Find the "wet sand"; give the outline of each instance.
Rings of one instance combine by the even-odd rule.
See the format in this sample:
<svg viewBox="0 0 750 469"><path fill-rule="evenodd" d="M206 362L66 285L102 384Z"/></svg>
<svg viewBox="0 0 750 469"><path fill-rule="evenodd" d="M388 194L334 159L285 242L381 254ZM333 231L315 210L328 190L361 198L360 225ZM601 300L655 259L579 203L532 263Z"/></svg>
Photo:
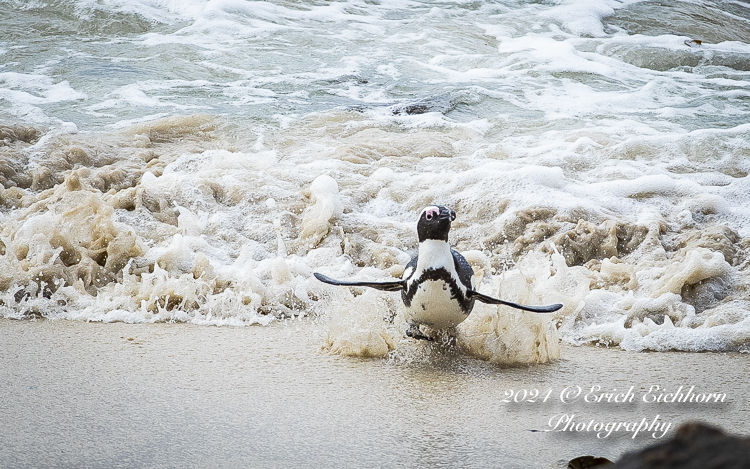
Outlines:
<svg viewBox="0 0 750 469"><path fill-rule="evenodd" d="M643 418L671 424L667 437L683 421L698 419L719 425L732 433L750 434L746 378L750 373L750 356L736 353L637 353L589 347L563 347L561 359L553 364L503 368L432 346L406 343L395 356L387 360L340 357L321 351L325 327L309 320L259 327L211 327L180 324L109 324L43 320L35 321L0 320L0 396L0 467L430 467L564 468L569 459L588 454L615 459L624 452L656 441L647 433L614 432L609 438L598 438L595 431L567 432L551 431L548 422L562 415L574 415L575 422L640 422ZM694 386L695 393L726 393L724 403L645 403L641 401L653 384L672 392ZM580 386L586 394L594 384L614 394L633 388L634 402L619 403L559 402L562 390ZM502 402L508 390L540 389L542 396L532 403Z"/></svg>

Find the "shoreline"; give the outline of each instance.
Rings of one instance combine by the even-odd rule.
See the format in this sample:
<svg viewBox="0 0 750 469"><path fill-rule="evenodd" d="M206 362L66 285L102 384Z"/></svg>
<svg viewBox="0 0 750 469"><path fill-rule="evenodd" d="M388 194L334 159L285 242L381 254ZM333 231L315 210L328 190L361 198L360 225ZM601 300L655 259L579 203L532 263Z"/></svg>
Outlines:
<svg viewBox="0 0 750 469"><path fill-rule="evenodd" d="M599 439L594 431L549 431L548 424L556 415L573 415L582 422L635 422L655 417L672 425L664 435L671 436L679 423L700 419L736 434L750 434L748 398L734 376L747 376L750 362L740 353L628 352L604 348L562 346L562 359L550 364L504 368L461 355L412 346L396 359L357 359L321 352L323 326L307 320L253 327L210 327L185 324L88 323L64 320L23 321L2 319L0 331L6 342L0 353L0 389L5 397L0 410L5 425L1 431L0 465L7 467L64 466L95 467L282 467L294 464L304 467L393 465L447 467L564 467L569 459L588 454L616 460L624 453L660 441L641 432L634 439L624 430ZM726 403L646 403L637 401L654 383L672 391L685 384L701 391L727 393ZM602 386L595 394L624 392L633 386L634 402L583 402L592 386ZM579 398L562 401L562 391L582 387ZM528 400L533 389L541 391L533 402ZM525 389L524 399L516 398Z"/></svg>

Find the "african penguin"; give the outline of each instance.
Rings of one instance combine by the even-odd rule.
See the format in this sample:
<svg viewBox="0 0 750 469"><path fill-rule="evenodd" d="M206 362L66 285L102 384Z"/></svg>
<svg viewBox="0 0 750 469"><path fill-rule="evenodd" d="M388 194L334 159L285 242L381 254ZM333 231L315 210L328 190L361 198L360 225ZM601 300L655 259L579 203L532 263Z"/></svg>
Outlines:
<svg viewBox="0 0 750 469"><path fill-rule="evenodd" d="M465 320L471 312L476 300L490 304L504 305L523 310L540 313L552 312L562 308L561 304L546 306L526 306L490 297L476 291L472 283L474 273L468 261L459 253L450 247L448 237L452 222L456 217L455 212L443 206L431 204L422 211L417 226L419 245L418 254L406 266L401 280L380 282L338 281L318 273L313 274L318 280L332 285L369 287L387 291L400 291L404 305L403 314L409 327L406 332L407 336L419 339L432 340L429 336L422 333L419 326L424 325L434 330L444 330L453 328Z"/></svg>

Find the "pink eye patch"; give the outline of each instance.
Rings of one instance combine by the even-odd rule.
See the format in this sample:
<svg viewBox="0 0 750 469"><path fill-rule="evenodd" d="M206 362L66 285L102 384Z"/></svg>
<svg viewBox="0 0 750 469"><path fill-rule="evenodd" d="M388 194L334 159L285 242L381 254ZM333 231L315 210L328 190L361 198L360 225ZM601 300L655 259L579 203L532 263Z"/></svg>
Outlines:
<svg viewBox="0 0 750 469"><path fill-rule="evenodd" d="M439 208L435 206L429 206L424 209L425 217L425 219L429 221L439 216L440 212Z"/></svg>

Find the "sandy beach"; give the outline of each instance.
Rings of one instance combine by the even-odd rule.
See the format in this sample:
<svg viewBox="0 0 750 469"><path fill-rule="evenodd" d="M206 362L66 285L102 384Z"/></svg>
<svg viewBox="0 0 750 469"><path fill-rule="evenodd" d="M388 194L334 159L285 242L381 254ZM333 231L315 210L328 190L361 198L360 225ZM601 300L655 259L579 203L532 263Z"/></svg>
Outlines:
<svg viewBox="0 0 750 469"><path fill-rule="evenodd" d="M747 355L734 353L638 353L590 347L562 347L562 358L552 364L503 368L428 344L406 342L386 359L349 358L322 352L324 328L310 319L262 327L211 327L180 324L107 324L60 320L1 320L0 415L0 466L21 468L42 467L467 467L543 468L565 467L569 459L588 454L615 459L625 452L655 442L662 433L670 437L679 423L696 419L714 423L733 433L750 434L746 380L750 367ZM724 402L642 402L657 398L652 385L673 394L682 386L682 396L717 393L726 395ZM656 420L666 432L641 430L635 437L623 427L606 437L594 429L599 424ZM553 425L567 415L574 420L565 432ZM627 398L629 390L632 402L615 403L616 395ZM588 428L571 432L580 421ZM534 388L541 394L531 400Z"/></svg>

